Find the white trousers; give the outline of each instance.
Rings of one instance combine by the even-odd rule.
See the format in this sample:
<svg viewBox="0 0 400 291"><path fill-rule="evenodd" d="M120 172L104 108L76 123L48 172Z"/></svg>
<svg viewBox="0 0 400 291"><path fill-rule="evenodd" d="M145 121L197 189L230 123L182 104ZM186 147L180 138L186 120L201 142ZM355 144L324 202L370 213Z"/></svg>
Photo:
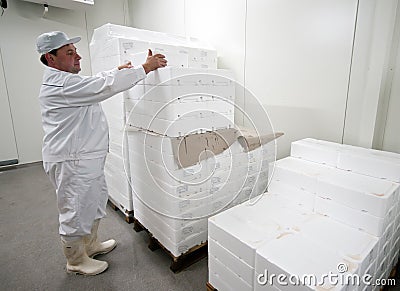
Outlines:
<svg viewBox="0 0 400 291"><path fill-rule="evenodd" d="M108 192L104 174L105 157L96 159L67 161L59 162L43 162L44 169L56 190L58 210L59 212L59 231L60 235L72 238L84 236L90 234L94 220L105 217L106 213L106 206L108 198Z"/></svg>

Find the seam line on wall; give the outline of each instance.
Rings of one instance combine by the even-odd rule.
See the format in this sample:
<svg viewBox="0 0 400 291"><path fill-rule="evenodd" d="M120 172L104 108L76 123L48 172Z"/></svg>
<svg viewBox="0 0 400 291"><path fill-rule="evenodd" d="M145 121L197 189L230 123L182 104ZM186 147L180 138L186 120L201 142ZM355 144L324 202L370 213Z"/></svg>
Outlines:
<svg viewBox="0 0 400 291"><path fill-rule="evenodd" d="M245 0L245 14L244 33L244 51L243 70L243 112L247 111L246 110L246 71L247 51L247 24L248 8L248 4L247 0ZM245 114L241 114L243 115L242 120L242 124L244 127L245 118Z"/></svg>
<svg viewBox="0 0 400 291"><path fill-rule="evenodd" d="M344 139L346 122L347 113L349 96L350 84L353 63L354 53L355 40L356 36L357 26L358 20L359 4L359 0L357 2L356 8L356 12L354 26L353 36L351 54L349 70L348 79L347 90L346 95L346 99L344 113L341 142L342 144L344 143Z"/></svg>
<svg viewBox="0 0 400 291"><path fill-rule="evenodd" d="M10 115L12 127L13 134L15 145L17 155L18 163L19 161L19 151L16 137L14 121L11 109L11 105L10 100L9 93L5 71L4 64L2 57L2 49L0 45L0 56L2 65L1 69L3 72L4 77L6 94L7 94L8 108Z"/></svg>

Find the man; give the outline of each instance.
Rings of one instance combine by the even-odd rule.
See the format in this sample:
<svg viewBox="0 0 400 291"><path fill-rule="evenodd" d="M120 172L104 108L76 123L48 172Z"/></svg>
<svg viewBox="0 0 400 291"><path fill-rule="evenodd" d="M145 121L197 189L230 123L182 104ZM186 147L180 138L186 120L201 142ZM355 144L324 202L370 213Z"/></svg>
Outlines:
<svg viewBox="0 0 400 291"><path fill-rule="evenodd" d="M56 190L59 215L59 229L64 253L67 259L67 272L78 273L88 275L96 275L107 269L109 263L93 259L95 255L108 253L116 247L116 241L112 239L105 242L97 242L97 231L100 219L106 215L106 206L108 195L104 174L104 164L108 149L108 124L99 102L111 97L117 93L129 89L145 78L146 74L161 67L165 67L167 63L165 56L158 54L153 56L150 49L145 64L134 69L130 62L112 70L99 73L95 76L79 76L81 56L77 52L74 44L80 41L80 37L69 39L65 33L57 31L42 34L37 39L37 50L41 55L40 59L46 67L39 96L44 134L43 146L42 151L44 168Z"/></svg>

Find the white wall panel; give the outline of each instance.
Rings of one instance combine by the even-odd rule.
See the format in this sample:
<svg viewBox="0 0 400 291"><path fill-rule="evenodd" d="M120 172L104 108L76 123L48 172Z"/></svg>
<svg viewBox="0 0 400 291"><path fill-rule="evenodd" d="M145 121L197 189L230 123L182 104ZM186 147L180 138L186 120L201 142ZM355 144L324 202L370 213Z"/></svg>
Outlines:
<svg viewBox="0 0 400 291"><path fill-rule="evenodd" d="M235 0L237 1L223 0L216 1L210 0L201 1L191 0L185 0L185 23L187 35L208 41L217 49L218 57L218 68L223 68L232 70L236 80L240 85L236 91L236 106L244 110L244 91L241 86L245 83L244 65L245 63L245 43L246 11L246 0ZM239 124L243 123L243 118L240 113L240 109L235 111L235 122Z"/></svg>
<svg viewBox="0 0 400 291"><path fill-rule="evenodd" d="M184 13L184 0L170 0L166 1L158 0L132 0L129 6L130 12L131 26L137 28L162 32L185 36Z"/></svg>
<svg viewBox="0 0 400 291"><path fill-rule="evenodd" d="M391 87L389 99L389 104L388 108L386 124L383 139L383 144L382 149L388 151L400 153L400 49L399 38L397 38L397 56L396 61L394 65L394 72L393 79L391 83Z"/></svg>
<svg viewBox="0 0 400 291"><path fill-rule="evenodd" d="M90 60L88 46L88 37L92 32L92 27L100 24L124 19L123 0L119 1L96 0L95 4L87 14L88 22L84 11L80 11L49 7L49 11L43 17L44 7L39 4L20 1L9 1L8 7L0 19L0 43L11 110L14 122L14 127L20 163L27 163L42 160L41 147L43 134L38 96L44 67L40 62L35 45L37 36L44 32L55 30L62 30L70 36L81 36L82 40L76 44L79 53L82 57L81 64L82 70L81 74L90 74Z"/></svg>
<svg viewBox="0 0 400 291"><path fill-rule="evenodd" d="M329 1L309 0L298 1L282 0L254 0L248 1L246 58L246 85L260 100L270 114L275 130L284 132L285 136L279 139L278 143L279 147L278 153L281 158L289 153L289 145L291 141L306 137L311 137L341 142L352 48L352 44L357 4L357 0L333 0ZM245 104L246 110L251 110L251 104Z"/></svg>
<svg viewBox="0 0 400 291"><path fill-rule="evenodd" d="M85 31L84 12L74 11L58 8L50 7L47 15L43 18L43 6L39 4L17 1L12 1L1 19L0 29L2 54L12 115L14 122L14 127L19 155L20 163L27 163L41 160L41 146L43 134L41 124L41 118L38 100L38 94L42 78L43 66L40 62L35 46L37 35L50 30L63 30L71 36L82 35L84 44L86 35ZM78 46L83 58L89 59L86 46ZM90 68L89 63L82 68Z"/></svg>
<svg viewBox="0 0 400 291"><path fill-rule="evenodd" d="M388 73L390 62L395 62L395 58L391 59L393 39L393 34L396 18L396 7L398 4L398 0L389 0L385 1L373 0L360 0L359 10L355 37L352 70L349 89L347 109L343 139L344 143L366 147L370 147L381 148L388 105L388 100L391 83L387 81L390 75Z"/></svg>
<svg viewBox="0 0 400 291"><path fill-rule="evenodd" d="M0 134L1 138L0 149L0 165L2 161L8 161L18 159L16 144L15 140L11 114L10 109L6 87L6 84L3 69L2 55L0 49Z"/></svg>

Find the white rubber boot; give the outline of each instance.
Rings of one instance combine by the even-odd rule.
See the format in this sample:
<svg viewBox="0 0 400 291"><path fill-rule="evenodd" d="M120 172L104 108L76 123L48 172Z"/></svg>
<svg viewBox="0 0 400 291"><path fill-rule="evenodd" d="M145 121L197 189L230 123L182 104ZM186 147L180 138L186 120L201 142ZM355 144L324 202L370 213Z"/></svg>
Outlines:
<svg viewBox="0 0 400 291"><path fill-rule="evenodd" d="M101 273L108 268L108 263L103 261L96 260L88 257L85 249L84 238L79 238L81 239L70 241L66 241L63 239L61 239L64 253L67 259L67 273L74 273L86 275L96 275Z"/></svg>
<svg viewBox="0 0 400 291"><path fill-rule="evenodd" d="M89 257L93 258L95 256L101 254L105 254L111 251L115 248L117 244L115 240L113 239L108 240L104 242L98 242L97 239L97 234L100 221L100 219L98 219L94 221L91 231L91 235L85 236L84 240L85 240L86 251Z"/></svg>

